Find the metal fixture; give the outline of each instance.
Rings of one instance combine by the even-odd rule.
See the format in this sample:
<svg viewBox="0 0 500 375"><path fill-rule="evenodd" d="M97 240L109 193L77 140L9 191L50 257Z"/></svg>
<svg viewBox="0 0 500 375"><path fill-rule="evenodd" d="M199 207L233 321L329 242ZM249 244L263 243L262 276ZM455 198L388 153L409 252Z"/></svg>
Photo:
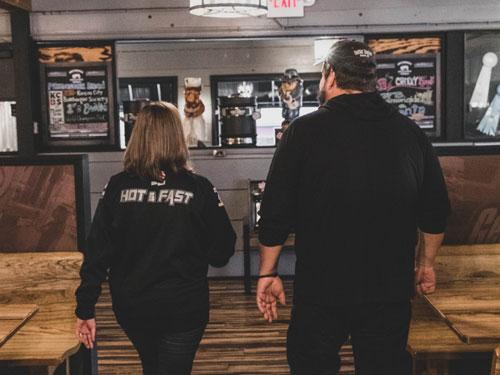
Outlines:
<svg viewBox="0 0 500 375"><path fill-rule="evenodd" d="M267 0L190 0L190 5L189 9L191 14L199 16L226 18L256 17L267 14Z"/></svg>

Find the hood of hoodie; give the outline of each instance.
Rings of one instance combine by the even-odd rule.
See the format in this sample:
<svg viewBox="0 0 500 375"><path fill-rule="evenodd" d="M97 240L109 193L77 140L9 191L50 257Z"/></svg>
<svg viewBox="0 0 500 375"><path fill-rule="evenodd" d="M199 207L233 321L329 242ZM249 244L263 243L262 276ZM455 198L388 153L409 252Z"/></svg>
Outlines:
<svg viewBox="0 0 500 375"><path fill-rule="evenodd" d="M387 103L377 92L369 93L349 94L340 95L329 100L324 106L331 109L340 109L345 111L355 118L366 121L375 120L383 120L393 116L394 114L398 113L397 109L393 106Z"/></svg>

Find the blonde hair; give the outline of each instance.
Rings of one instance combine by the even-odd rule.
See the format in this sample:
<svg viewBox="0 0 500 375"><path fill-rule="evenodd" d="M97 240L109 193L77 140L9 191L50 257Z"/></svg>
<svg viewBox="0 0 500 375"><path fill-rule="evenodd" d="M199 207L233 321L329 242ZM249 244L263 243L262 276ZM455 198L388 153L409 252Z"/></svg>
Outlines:
<svg viewBox="0 0 500 375"><path fill-rule="evenodd" d="M188 148L185 141L182 124L178 110L174 105L166 102L152 102L144 107L138 114L125 154L124 161L124 167L126 171L133 173L141 177L150 178L156 180L161 180L161 172L167 170L174 173L191 170L189 163L189 157Z"/></svg>

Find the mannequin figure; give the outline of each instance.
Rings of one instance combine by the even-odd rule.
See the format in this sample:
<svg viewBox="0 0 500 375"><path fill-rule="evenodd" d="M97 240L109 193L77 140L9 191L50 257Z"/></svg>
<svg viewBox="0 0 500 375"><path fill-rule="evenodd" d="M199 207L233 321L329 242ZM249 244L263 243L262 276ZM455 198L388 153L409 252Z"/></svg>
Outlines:
<svg viewBox="0 0 500 375"><path fill-rule="evenodd" d="M199 142L204 141L206 137L206 124L203 115L205 107L200 98L202 86L201 78L187 77L185 80L185 92L184 90L185 100L183 127L186 140L189 147L195 147L199 146Z"/></svg>
<svg viewBox="0 0 500 375"><path fill-rule="evenodd" d="M302 106L303 92L303 82L296 69L287 69L284 74L279 89L279 95L282 102L282 116L285 121L291 121L300 115L300 107Z"/></svg>

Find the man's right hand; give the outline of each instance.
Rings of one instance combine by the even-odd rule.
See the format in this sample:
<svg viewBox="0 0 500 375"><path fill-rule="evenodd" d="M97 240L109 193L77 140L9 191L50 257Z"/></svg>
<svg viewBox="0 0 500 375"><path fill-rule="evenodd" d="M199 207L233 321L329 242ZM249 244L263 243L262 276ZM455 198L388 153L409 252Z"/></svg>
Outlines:
<svg viewBox="0 0 500 375"><path fill-rule="evenodd" d="M421 295L433 293L436 288L436 275L433 266L418 265L415 271L415 277L416 289L417 293Z"/></svg>
<svg viewBox="0 0 500 375"><path fill-rule="evenodd" d="M286 305L285 294L283 283L280 277L276 275L276 277L263 278L259 279L257 286L256 300L259 310L263 315L265 320L270 323L278 318L277 303L278 299L282 305Z"/></svg>

